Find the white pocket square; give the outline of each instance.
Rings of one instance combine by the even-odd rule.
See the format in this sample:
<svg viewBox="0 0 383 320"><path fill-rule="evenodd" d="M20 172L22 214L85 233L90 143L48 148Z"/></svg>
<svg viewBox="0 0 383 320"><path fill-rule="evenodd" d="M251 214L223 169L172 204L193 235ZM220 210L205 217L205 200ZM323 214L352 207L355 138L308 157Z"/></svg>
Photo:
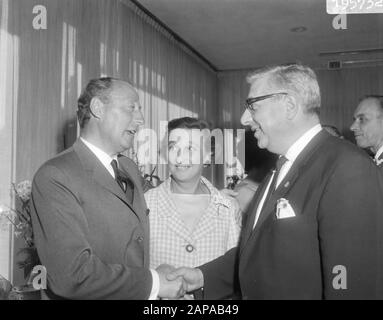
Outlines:
<svg viewBox="0 0 383 320"><path fill-rule="evenodd" d="M281 198L282 199L278 199L277 204L276 215L277 219L282 219L289 218L297 216L296 215L288 200Z"/></svg>

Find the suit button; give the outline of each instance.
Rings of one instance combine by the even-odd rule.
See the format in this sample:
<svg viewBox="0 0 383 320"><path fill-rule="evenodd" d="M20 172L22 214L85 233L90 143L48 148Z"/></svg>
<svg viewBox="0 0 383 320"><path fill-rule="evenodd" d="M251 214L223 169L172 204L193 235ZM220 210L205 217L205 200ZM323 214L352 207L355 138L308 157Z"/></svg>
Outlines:
<svg viewBox="0 0 383 320"><path fill-rule="evenodd" d="M139 242L141 242L145 239L141 236L139 236L139 238L138 236L136 240Z"/></svg>
<svg viewBox="0 0 383 320"><path fill-rule="evenodd" d="M186 251L190 253L194 251L194 247L190 244L189 243L186 247Z"/></svg>

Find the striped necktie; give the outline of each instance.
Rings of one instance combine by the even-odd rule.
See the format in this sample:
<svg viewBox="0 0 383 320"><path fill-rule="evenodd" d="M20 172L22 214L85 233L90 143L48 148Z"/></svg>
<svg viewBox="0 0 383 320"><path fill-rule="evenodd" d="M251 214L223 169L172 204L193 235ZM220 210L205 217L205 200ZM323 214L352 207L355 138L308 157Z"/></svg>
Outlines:
<svg viewBox="0 0 383 320"><path fill-rule="evenodd" d="M133 201L134 184L132 182L125 174L118 169L118 164L116 159L112 160L111 165L114 171L115 175L115 180L120 187L126 195L131 204Z"/></svg>

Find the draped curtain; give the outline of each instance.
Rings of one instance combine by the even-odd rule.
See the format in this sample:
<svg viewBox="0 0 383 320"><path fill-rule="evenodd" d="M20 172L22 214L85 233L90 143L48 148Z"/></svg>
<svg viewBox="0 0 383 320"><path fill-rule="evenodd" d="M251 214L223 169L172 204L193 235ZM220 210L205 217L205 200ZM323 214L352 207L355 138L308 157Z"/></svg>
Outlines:
<svg viewBox="0 0 383 320"><path fill-rule="evenodd" d="M82 89L90 79L102 76L111 76L130 81L138 90L146 122L145 128L153 129L159 137L160 122L183 116L193 116L214 121L216 113L216 73L184 48L158 25L128 1L115 0L13 0L9 3L14 16L9 32L19 39L19 74L20 82L17 89L19 102L18 127L23 129L18 131L17 148L17 166L18 178L31 178L38 167L45 161L70 145L76 136L76 101ZM32 28L33 8L36 4L47 7L47 30L36 30ZM158 174L163 178L168 174L164 165ZM152 167L147 167L146 172L150 171Z"/></svg>
<svg viewBox="0 0 383 320"><path fill-rule="evenodd" d="M7 209L12 206L13 198L10 189L11 183L14 179L15 175L15 153L16 125L17 97L15 89L18 82L18 61L14 57L17 55L18 39L8 32L12 14L10 11L10 0L1 0L0 3L0 275L9 279L12 277L12 230L9 225L5 223L5 218L1 216L1 212L9 210Z"/></svg>

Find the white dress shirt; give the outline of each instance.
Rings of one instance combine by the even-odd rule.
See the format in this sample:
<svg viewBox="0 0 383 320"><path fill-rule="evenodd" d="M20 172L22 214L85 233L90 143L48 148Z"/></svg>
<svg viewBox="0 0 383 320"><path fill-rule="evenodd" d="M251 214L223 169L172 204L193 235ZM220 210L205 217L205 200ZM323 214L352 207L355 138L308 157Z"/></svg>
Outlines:
<svg viewBox="0 0 383 320"><path fill-rule="evenodd" d="M113 168L111 164L112 160L116 160L118 165L117 155L113 157L111 157L106 153L102 150L84 139L84 138L80 137L81 140L94 154L104 166L114 179L115 179L115 174ZM150 269L152 276L152 287L150 295L148 299L151 300L156 300L158 296L160 284L159 275L157 271L153 269Z"/></svg>
<svg viewBox="0 0 383 320"><path fill-rule="evenodd" d="M383 144L378 150L374 157L374 160L378 165L379 161L380 160L378 160L381 155L382 155L383 151Z"/></svg>
<svg viewBox="0 0 383 320"><path fill-rule="evenodd" d="M289 171L293 164L295 160L303 150L309 143L322 129L321 125L317 124L302 135L288 150L284 156L285 156L287 160L281 168L279 174L277 178L276 189L281 182L285 177ZM253 228L255 228L257 222L260 214L262 210L266 197L269 191L270 185L274 177L275 171L274 171L270 179L263 195L257 209L254 223Z"/></svg>

